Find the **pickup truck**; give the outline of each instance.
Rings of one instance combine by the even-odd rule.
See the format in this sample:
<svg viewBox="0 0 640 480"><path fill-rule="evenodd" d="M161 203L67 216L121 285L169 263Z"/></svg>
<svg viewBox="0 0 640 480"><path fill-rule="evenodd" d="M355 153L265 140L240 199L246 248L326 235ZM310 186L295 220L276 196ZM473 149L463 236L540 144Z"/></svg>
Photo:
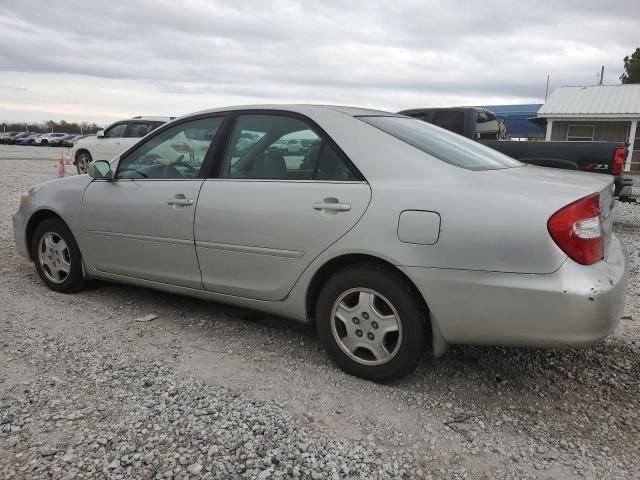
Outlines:
<svg viewBox="0 0 640 480"><path fill-rule="evenodd" d="M584 171L613 175L615 179L615 190L614 195L623 201L631 199L633 181L630 176L622 175L627 149L624 142L618 142L532 141L518 141L498 140L499 132L499 124L494 113L482 108L472 107L457 107L455 108L425 108L404 110L399 113L426 121L469 138L474 139L488 146L522 162L541 166Z"/></svg>

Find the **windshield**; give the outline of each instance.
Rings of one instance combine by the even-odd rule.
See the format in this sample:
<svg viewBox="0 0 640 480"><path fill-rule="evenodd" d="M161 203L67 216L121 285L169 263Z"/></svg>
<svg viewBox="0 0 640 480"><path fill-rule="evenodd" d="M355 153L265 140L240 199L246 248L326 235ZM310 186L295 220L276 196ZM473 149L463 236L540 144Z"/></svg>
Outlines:
<svg viewBox="0 0 640 480"><path fill-rule="evenodd" d="M470 170L485 170L509 168L524 165L512 158L472 140L414 118L386 116L363 116L359 119L414 147L447 163Z"/></svg>

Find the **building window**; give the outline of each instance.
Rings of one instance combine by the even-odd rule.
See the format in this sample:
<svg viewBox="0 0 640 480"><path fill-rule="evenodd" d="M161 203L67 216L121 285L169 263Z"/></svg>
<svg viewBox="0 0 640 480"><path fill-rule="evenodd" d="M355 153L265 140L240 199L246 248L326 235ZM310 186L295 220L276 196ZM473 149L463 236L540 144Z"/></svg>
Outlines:
<svg viewBox="0 0 640 480"><path fill-rule="evenodd" d="M567 129L567 133L566 138L567 141L593 141L594 135L595 125L569 125Z"/></svg>

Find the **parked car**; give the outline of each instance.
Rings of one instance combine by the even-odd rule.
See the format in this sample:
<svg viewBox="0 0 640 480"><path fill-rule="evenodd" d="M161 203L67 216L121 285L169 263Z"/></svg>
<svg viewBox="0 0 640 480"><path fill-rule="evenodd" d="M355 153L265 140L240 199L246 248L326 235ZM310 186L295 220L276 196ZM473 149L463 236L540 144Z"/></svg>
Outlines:
<svg viewBox="0 0 640 480"><path fill-rule="evenodd" d="M45 146L55 146L60 143L61 139L67 136L67 133L46 133L35 139L34 145Z"/></svg>
<svg viewBox="0 0 640 480"><path fill-rule="evenodd" d="M51 146L62 146L62 143L66 140L73 138L77 135L75 134L64 134L63 136L59 136L49 139L49 141L48 145Z"/></svg>
<svg viewBox="0 0 640 480"><path fill-rule="evenodd" d="M96 137L95 133L93 134L89 134L75 135L70 138L64 140L59 144L63 147L72 148L78 140L82 140L83 138L92 137Z"/></svg>
<svg viewBox="0 0 640 480"><path fill-rule="evenodd" d="M17 140L15 142L16 145L33 145L34 143L42 134L38 133L31 133L31 134L24 136Z"/></svg>
<svg viewBox="0 0 640 480"><path fill-rule="evenodd" d="M284 155L304 155L304 149L302 144L300 140L296 138L292 138L294 139L289 139L285 142L284 147Z"/></svg>
<svg viewBox="0 0 640 480"><path fill-rule="evenodd" d="M0 144L4 144L8 138L15 136L18 132L10 131L11 132L6 132L0 133Z"/></svg>
<svg viewBox="0 0 640 480"><path fill-rule="evenodd" d="M71 148L77 141L83 138L85 138L90 135L87 135L82 134L80 135L71 135L67 138L63 139L62 140L60 144L63 147Z"/></svg>
<svg viewBox="0 0 640 480"><path fill-rule="evenodd" d="M32 134L33 132L26 131L24 132L19 132L14 135L10 136L7 136L4 141L5 144L13 145L15 144L17 140L19 140L24 137Z"/></svg>
<svg viewBox="0 0 640 480"><path fill-rule="evenodd" d="M476 139L485 145L526 163L542 166L565 169L586 171L611 175L615 177L615 196L622 200L631 199L633 179L622 171L627 152L625 142L595 142L555 141L551 142L505 141L497 140L498 123L494 114L486 109L474 107L455 107L453 108L424 108L405 110L399 113L423 120L472 139Z"/></svg>
<svg viewBox="0 0 640 480"><path fill-rule="evenodd" d="M132 146L148 133L175 117L148 117L138 116L130 119L116 122L105 129L97 132L97 135L78 140L74 145L70 154L79 174L85 173L90 162L94 160L109 160Z"/></svg>
<svg viewBox="0 0 640 480"><path fill-rule="evenodd" d="M410 117L359 108L299 105L277 107L239 107L198 112L162 126L112 161L93 161L88 174L49 181L23 193L13 224L17 251L34 262L41 280L53 291L78 292L89 277L139 285L258 310L316 324L320 339L336 363L349 373L377 381L390 381L411 371L427 349L440 356L452 343L560 347L590 345L608 335L617 325L624 299L628 262L624 248L612 231L612 176L529 166L469 139ZM293 132L318 141L315 157L303 162L288 162L272 145ZM233 152L244 132L261 132L259 140L239 158Z"/></svg>

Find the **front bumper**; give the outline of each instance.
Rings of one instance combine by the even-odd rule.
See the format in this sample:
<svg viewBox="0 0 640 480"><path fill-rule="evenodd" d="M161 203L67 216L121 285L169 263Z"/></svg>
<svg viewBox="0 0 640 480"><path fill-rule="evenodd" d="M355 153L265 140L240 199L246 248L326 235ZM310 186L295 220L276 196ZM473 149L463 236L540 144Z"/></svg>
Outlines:
<svg viewBox="0 0 640 480"><path fill-rule="evenodd" d="M628 273L628 258L625 248L616 236L612 236L606 260L590 266L578 264L569 259L553 274L525 274L400 267L414 282L427 302L432 320L436 322L443 338L448 343L552 347L584 346L599 342L616 328L623 305Z"/></svg>
<svg viewBox="0 0 640 480"><path fill-rule="evenodd" d="M14 238L16 249L20 255L28 259L30 259L29 249L27 244L26 235L27 219L21 207L16 214L12 218Z"/></svg>

